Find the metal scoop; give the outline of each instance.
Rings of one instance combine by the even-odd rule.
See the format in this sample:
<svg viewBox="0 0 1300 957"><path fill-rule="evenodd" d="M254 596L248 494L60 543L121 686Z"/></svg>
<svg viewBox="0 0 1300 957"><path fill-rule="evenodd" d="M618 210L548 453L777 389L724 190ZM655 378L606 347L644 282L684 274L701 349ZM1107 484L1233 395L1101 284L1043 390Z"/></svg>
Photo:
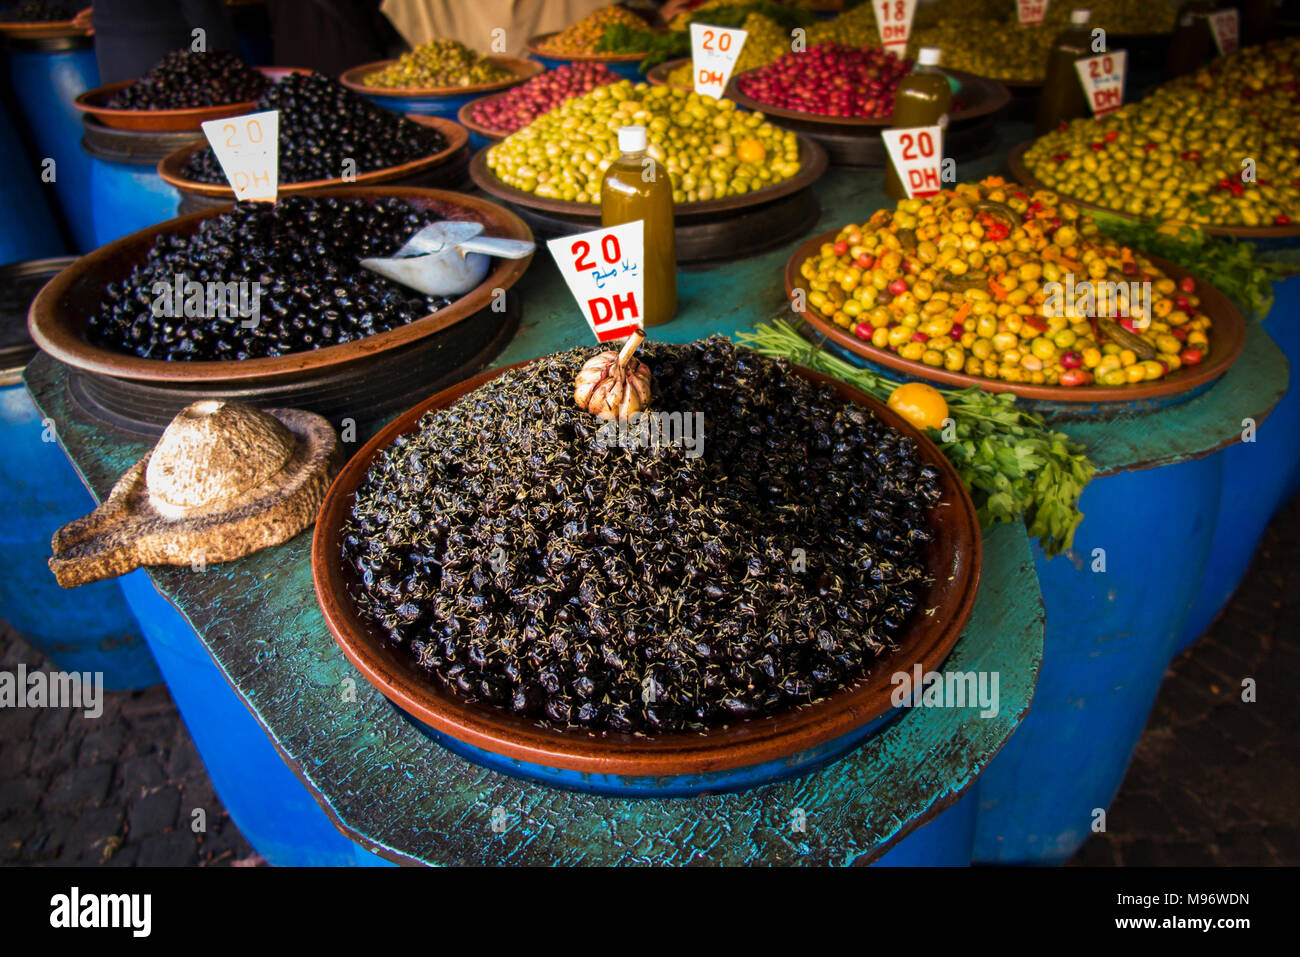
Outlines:
<svg viewBox="0 0 1300 957"><path fill-rule="evenodd" d="M488 272L491 257L522 259L534 252L535 243L525 241L481 236L484 226L478 222L442 221L422 228L391 257L369 258L360 261L363 267L430 296L460 296L479 285Z"/></svg>

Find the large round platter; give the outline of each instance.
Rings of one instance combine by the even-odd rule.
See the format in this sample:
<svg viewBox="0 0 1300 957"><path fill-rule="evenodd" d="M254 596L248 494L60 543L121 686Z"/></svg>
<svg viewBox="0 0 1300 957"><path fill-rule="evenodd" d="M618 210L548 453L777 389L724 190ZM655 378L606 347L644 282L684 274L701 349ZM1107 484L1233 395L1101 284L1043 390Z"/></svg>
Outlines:
<svg viewBox="0 0 1300 957"><path fill-rule="evenodd" d="M1140 219L1132 214L1107 208L1096 204L1076 199L1039 181L1024 163L1024 155L1033 144L1033 139L1016 145L1008 155L1007 164L1012 176L1020 183L1030 188L1051 190L1081 208L1131 220ZM1196 224L1200 230L1210 235L1250 240L1287 238L1300 236L1300 222L1287 225L1253 226L1240 226L1205 224Z"/></svg>
<svg viewBox="0 0 1300 957"><path fill-rule="evenodd" d="M468 144L468 132L455 121L433 116L407 115L407 119L437 129L446 138L448 145L440 152L395 166L358 173L351 184L341 179L316 180L293 183L281 182L278 186L279 195L288 195L327 188L351 185L370 185L408 179L428 173L452 162ZM185 195L209 197L224 202L234 202L234 190L227 184L203 183L185 178L184 171L191 155L208 147L207 141L198 141L164 156L157 168L162 179Z"/></svg>
<svg viewBox="0 0 1300 957"><path fill-rule="evenodd" d="M495 129L480 123L474 119L473 115L479 105L494 101L507 95L509 90L484 96L478 97L463 104L458 110L456 120L472 134L476 134L486 140L493 141L505 138L510 132Z"/></svg>
<svg viewBox="0 0 1300 957"><path fill-rule="evenodd" d="M1027 399L1078 406L1103 403L1128 403L1177 397L1190 398L1224 374L1241 353L1247 332L1242 314L1224 294L1202 280L1196 278L1196 291L1203 311L1211 318L1209 359L1198 365L1184 368L1154 382L1112 387L1094 385L1070 387L1012 383L929 366L919 361L907 360L890 350L877 347L809 308L799 313L811 327L841 349L872 364L917 379L927 380L956 388L975 386L990 392L1010 392ZM800 290L805 302L809 287L799 267L826 242L834 242L838 229L810 238L797 249L786 264L784 279L787 295L793 303L796 290ZM1146 258L1175 281L1191 275L1186 269L1149 254Z"/></svg>
<svg viewBox="0 0 1300 957"><path fill-rule="evenodd" d="M914 439L925 459L939 470L945 504L932 509L930 520L936 535L923 554L932 582L893 652L876 661L866 678L812 706L695 733L652 736L576 733L548 728L485 704L469 703L417 672L404 655L388 646L373 626L359 615L349 591L355 579L342 560L341 530L353 504L355 492L374 458L400 435L412 431L425 411L443 408L507 370L491 370L437 394L389 424L353 457L331 486L318 516L312 544L313 580L327 626L353 665L400 709L447 740L454 751L489 756L496 767L529 777L534 769L559 769L581 775L579 786L634 792L640 787L659 793L687 793L736 786L736 769L757 769L769 780L810 769L808 754L824 762L839 741L857 742L893 714L891 675L920 666L924 673L938 668L951 651L973 607L981 563L981 537L971 499L950 465L934 445L884 406L852 387L804 369L799 372L813 382L829 384L841 397L869 408L880 419ZM745 784L764 783L750 775Z"/></svg>
<svg viewBox="0 0 1300 957"><path fill-rule="evenodd" d="M796 175L785 181L746 194L706 201L674 205L678 262L700 262L723 258L735 258L776 246L810 229L818 215L818 207L808 188L825 172L828 163L826 154L816 142L799 135L801 168ZM486 193L513 206L538 232L554 235L594 228L600 223L600 205L542 198L503 183L486 165L487 147L475 154L468 169L473 182Z"/></svg>
<svg viewBox="0 0 1300 957"><path fill-rule="evenodd" d="M354 91L370 96L390 98L399 100L405 97L420 98L476 96L504 90L520 84L544 71L543 65L531 59L505 56L489 56L491 62L510 71L514 75L507 79L474 85L412 88L396 88L373 86L365 83L365 77L398 62L392 59L368 63L348 69L340 77L340 82Z"/></svg>
<svg viewBox="0 0 1300 957"><path fill-rule="evenodd" d="M0 21L0 36L19 38L39 39L71 35L88 35L93 32L89 8L81 10L73 19L50 21Z"/></svg>
<svg viewBox="0 0 1300 957"><path fill-rule="evenodd" d="M141 358L100 347L87 340L88 321L101 299L106 284L123 279L142 261L159 236L191 236L206 220L229 208L220 207L173 219L129 235L85 255L57 275L35 298L29 316L29 328L39 348L75 369L120 379L154 383L211 387L265 385L323 373L414 343L448 328L491 305L495 289L509 289L525 271L530 260L496 260L482 283L447 307L392 330L349 342L281 356L231 361L170 361ZM513 213L485 200L451 192L399 187L372 188L348 187L320 191L317 195L376 199L387 197L401 198L420 208L437 211L439 218L480 221L485 225L485 235L532 240L531 231Z"/></svg>
<svg viewBox="0 0 1300 957"><path fill-rule="evenodd" d="M115 129L145 132L167 132L194 131L196 138L201 137L201 124L206 121L241 115L255 110L256 100L243 101L206 107L166 110L144 110L111 108L106 106L115 94L138 81L131 79L105 85L78 95L74 101L75 108L93 117L105 126ZM307 72L286 68L262 68L261 72L276 81L293 72Z"/></svg>

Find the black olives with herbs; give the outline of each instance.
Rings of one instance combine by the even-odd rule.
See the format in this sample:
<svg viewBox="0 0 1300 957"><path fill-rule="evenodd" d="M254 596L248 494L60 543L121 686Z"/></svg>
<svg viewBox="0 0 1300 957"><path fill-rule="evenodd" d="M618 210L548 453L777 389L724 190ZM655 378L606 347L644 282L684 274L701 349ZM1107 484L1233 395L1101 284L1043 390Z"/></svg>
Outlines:
<svg viewBox="0 0 1300 957"><path fill-rule="evenodd" d="M595 349L571 350L506 373L445 409L431 412L375 458L359 488L343 532L344 561L357 573L353 596L361 613L432 678L459 696L494 705L551 727L649 734L704 729L812 703L862 678L914 615L928 578L919 552L932 536L926 517L943 493L914 443L862 409L799 377L791 368L715 337L687 345L648 344L639 355L655 376L654 410L702 415L703 447L680 441L642 447L601 441L602 422L572 402L574 377Z"/></svg>
<svg viewBox="0 0 1300 957"><path fill-rule="evenodd" d="M407 119L374 104L321 73L292 74L271 85L257 101L253 112L279 110L279 181L287 183L342 179L349 171L359 174L403 164L438 153L447 148L447 140L438 130ZM192 154L184 171L185 177L200 183L225 184L227 180L210 146Z"/></svg>
<svg viewBox="0 0 1300 957"><path fill-rule="evenodd" d="M110 283L89 324L90 340L100 345L144 358L168 360L235 360L275 356L343 343L393 329L449 305L450 299L426 296L361 268L360 258L390 255L420 228L444 217L422 211L398 198L384 197L374 200L290 196L276 203L244 202L208 220L192 236L159 236L145 259L123 280ZM205 287L198 315L186 315L187 289L180 288L180 309L176 309L176 287L193 282ZM206 295L210 283L233 284L218 311L218 298ZM236 306L256 304L255 318Z"/></svg>
<svg viewBox="0 0 1300 957"><path fill-rule="evenodd" d="M58 22L72 20L77 10L69 4L49 2L45 0L28 0L28 2L0 5L0 22L13 23Z"/></svg>
<svg viewBox="0 0 1300 957"><path fill-rule="evenodd" d="M182 50L168 53L145 75L113 96L107 104L110 108L147 111L201 108L256 100L268 87L270 80L262 73L247 65L235 54L224 51L196 52Z"/></svg>

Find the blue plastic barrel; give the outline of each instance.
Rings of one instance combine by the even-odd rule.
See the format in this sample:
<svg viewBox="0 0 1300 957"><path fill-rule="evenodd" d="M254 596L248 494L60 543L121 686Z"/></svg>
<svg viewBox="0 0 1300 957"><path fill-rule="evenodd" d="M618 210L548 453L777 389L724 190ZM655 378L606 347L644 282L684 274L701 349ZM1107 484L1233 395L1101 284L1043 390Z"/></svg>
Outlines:
<svg viewBox="0 0 1300 957"><path fill-rule="evenodd" d="M167 154L203 138L201 132L143 132L113 129L86 115L83 120L85 132L81 145L90 163L90 204L88 210L93 243L97 247L129 234L175 217L180 198L178 191L162 179L157 170L158 163Z"/></svg>
<svg viewBox="0 0 1300 957"><path fill-rule="evenodd" d="M0 267L0 595L0 618L5 619L60 670L102 673L105 689L122 690L150 687L161 679L118 585L110 580L67 590L60 587L47 566L52 535L58 527L93 510L94 502L59 446L55 432L44 423L21 381L21 370L36 350L26 331L26 308L40 286L69 260L45 260Z"/></svg>
<svg viewBox="0 0 1300 957"><path fill-rule="evenodd" d="M72 105L77 96L99 85L98 67L89 36L70 35L46 38L10 38L6 52L8 73L25 136L39 163L48 158L55 160L53 188L60 218L77 251L85 253L96 247L87 210L90 205L90 163L80 145L83 132L80 112Z"/></svg>
<svg viewBox="0 0 1300 957"><path fill-rule="evenodd" d="M1244 578L1260 541L1274 514L1300 491L1300 446L1294 439L1300 432L1300 390L1292 386L1254 433L1252 440L1235 444L1215 454L1223 470L1223 486L1214 539L1200 590L1174 653L1183 652L1208 630ZM1300 275L1276 283L1274 304L1262 325L1290 361L1293 376L1300 367Z"/></svg>
<svg viewBox="0 0 1300 957"><path fill-rule="evenodd" d="M5 211L0 223L0 265L61 255L67 251L60 235L55 217L39 178L37 165L27 152L11 119L7 108L0 104L0 162L4 163L3 174L0 178L0 207Z"/></svg>
<svg viewBox="0 0 1300 957"><path fill-rule="evenodd" d="M873 867L966 867L971 863L978 811L978 791L972 788L955 804L896 844L874 862Z"/></svg>
<svg viewBox="0 0 1300 957"><path fill-rule="evenodd" d="M1047 560L1035 544L1035 558L1046 616L1043 664L1029 713L977 783L980 803L974 854L975 863L1063 863L1084 843L1118 790L1201 582L1216 524L1222 472L1218 458L1211 456L1172 465L1095 478L1085 489L1079 505L1085 516L1076 533L1073 553Z"/></svg>

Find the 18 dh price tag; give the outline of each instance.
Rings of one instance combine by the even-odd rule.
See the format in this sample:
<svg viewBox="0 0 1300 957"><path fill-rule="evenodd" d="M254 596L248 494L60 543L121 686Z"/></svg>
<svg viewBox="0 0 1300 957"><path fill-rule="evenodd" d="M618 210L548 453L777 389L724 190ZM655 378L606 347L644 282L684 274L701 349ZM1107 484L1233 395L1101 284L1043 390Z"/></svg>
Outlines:
<svg viewBox="0 0 1300 957"><path fill-rule="evenodd" d="M941 191L942 139L942 126L933 126L882 130L881 135L893 164L905 188L909 198L931 196Z"/></svg>
<svg viewBox="0 0 1300 957"><path fill-rule="evenodd" d="M239 200L256 200L276 202L278 186L278 132L279 110L274 110L203 122L202 128L215 153L223 171Z"/></svg>
<svg viewBox="0 0 1300 957"><path fill-rule="evenodd" d="M720 27L691 22L693 84L696 93L721 98L748 34L745 30Z"/></svg>
<svg viewBox="0 0 1300 957"><path fill-rule="evenodd" d="M1017 0L1019 23L1023 25L1032 24L1038 24L1043 22L1048 5L1048 0Z"/></svg>
<svg viewBox="0 0 1300 957"><path fill-rule="evenodd" d="M1226 56L1235 53L1239 48L1239 15L1237 9L1231 8L1206 15L1211 31L1220 55Z"/></svg>
<svg viewBox="0 0 1300 957"><path fill-rule="evenodd" d="M1075 62L1085 93L1094 116L1100 117L1119 109L1123 105L1126 62L1126 51L1118 50L1082 59Z"/></svg>
<svg viewBox="0 0 1300 957"><path fill-rule="evenodd" d="M878 27L884 48L901 55L909 39L917 0L873 0Z"/></svg>
<svg viewBox="0 0 1300 957"><path fill-rule="evenodd" d="M547 244L570 290L599 342L625 338L643 325L644 221L635 221L550 240Z"/></svg>

